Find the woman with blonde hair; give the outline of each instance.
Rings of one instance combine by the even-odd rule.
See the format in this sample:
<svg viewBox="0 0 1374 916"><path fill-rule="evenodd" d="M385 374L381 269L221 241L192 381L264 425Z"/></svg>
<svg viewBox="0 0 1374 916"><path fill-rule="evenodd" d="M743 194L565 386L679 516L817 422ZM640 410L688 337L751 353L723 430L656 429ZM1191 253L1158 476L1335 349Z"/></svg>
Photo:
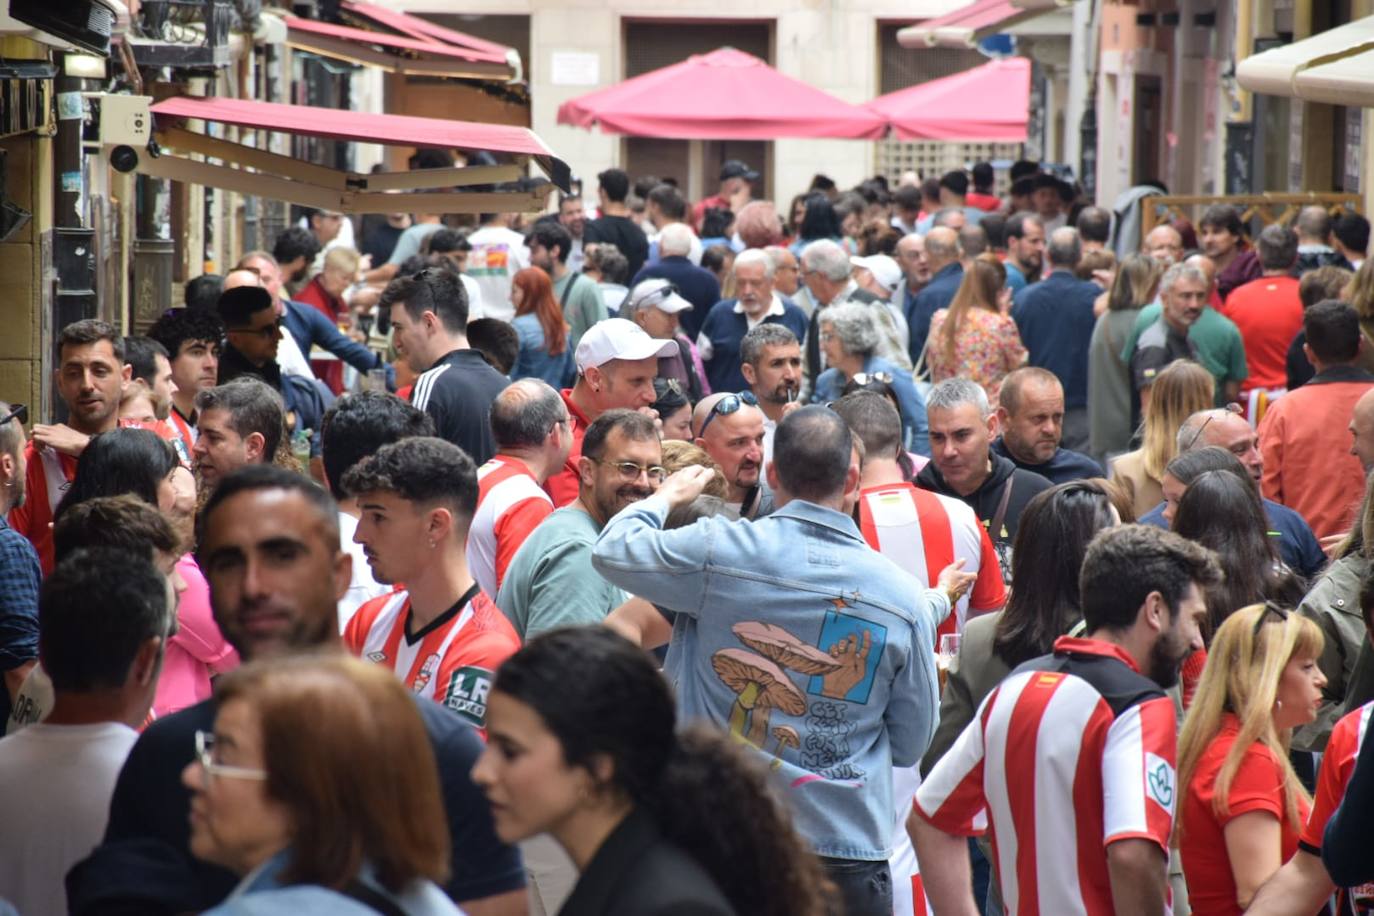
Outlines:
<svg viewBox="0 0 1374 916"><path fill-rule="evenodd" d="M1200 684L1183 725L1179 745L1179 802L1178 843L1194 916L1238 915L1250 905L1259 887L1293 856L1312 801L1288 759L1292 730L1315 719L1325 679L1316 663L1324 641L1317 624L1270 601L1242 608L1228 617L1213 637Z"/></svg>
<svg viewBox="0 0 1374 916"><path fill-rule="evenodd" d="M1014 321L1009 317L1010 293L1004 286L1004 275L1002 266L979 257L972 262L948 308L939 310L932 316L925 357L932 381L936 383L954 377L967 378L980 384L987 393L990 402L997 403L1002 381L1012 371L1026 362L1027 354Z"/></svg>
<svg viewBox="0 0 1374 916"><path fill-rule="evenodd" d="M415 700L388 669L340 654L251 664L225 676L217 687L214 731L196 733L196 759L183 770L182 781L191 792L191 852L196 858L228 868L244 878L228 898L210 914L265 914L403 912L412 916L447 916L460 912L436 884L448 876L450 839L434 753Z"/></svg>
<svg viewBox="0 0 1374 916"><path fill-rule="evenodd" d="M1361 265L1349 282L1341 292L1340 298L1350 304L1357 312L1364 344L1360 356L1360 365L1367 370L1374 371L1374 260L1366 259Z"/></svg>
<svg viewBox="0 0 1374 916"><path fill-rule="evenodd" d="M1091 337L1088 354L1088 404L1090 447L1091 454L1101 462L1128 449L1134 426L1132 419L1136 405L1132 390L1129 362L1121 356L1125 344L1131 337L1134 326L1143 308L1153 300L1162 272L1157 262L1144 255L1130 254L1121 261L1109 290L1103 294L1105 309L1098 318Z"/></svg>
<svg viewBox="0 0 1374 916"><path fill-rule="evenodd" d="M1165 466L1178 454L1177 432L1190 414L1213 407L1215 382L1211 373L1195 361L1180 359L1171 363L1159 373L1151 387L1153 393L1144 418L1142 444L1140 448L1119 456L1110 462L1110 479L1129 494L1137 518L1143 516L1164 501L1162 482Z"/></svg>

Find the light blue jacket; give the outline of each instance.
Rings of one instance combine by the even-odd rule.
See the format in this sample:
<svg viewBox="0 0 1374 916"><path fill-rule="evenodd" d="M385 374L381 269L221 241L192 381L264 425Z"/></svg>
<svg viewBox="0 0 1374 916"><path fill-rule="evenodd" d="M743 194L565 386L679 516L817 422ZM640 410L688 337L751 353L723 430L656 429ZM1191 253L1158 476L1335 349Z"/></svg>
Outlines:
<svg viewBox="0 0 1374 916"><path fill-rule="evenodd" d="M870 374L887 372L892 378L891 386L898 402L903 429L904 446L907 450L926 457L930 456L928 420L925 400L915 386L910 372L883 358L870 355L865 361L863 371ZM841 375L837 368L832 367L827 369L817 377L814 402L823 404L838 400L848 379Z"/></svg>
<svg viewBox="0 0 1374 916"><path fill-rule="evenodd" d="M945 594L926 587L866 545L853 520L838 511L795 499L765 518L750 523L709 517L682 529L662 531L669 504L656 495L627 507L606 524L593 550L593 566L606 580L677 614L664 670L674 684L682 720L705 720L758 747L772 762L796 817L797 828L820 856L874 861L888 858L893 820L891 769L918 761L932 736L938 705L934 656L934 629L950 610Z"/></svg>
<svg viewBox="0 0 1374 916"><path fill-rule="evenodd" d="M340 893L318 885L283 885L279 879L289 861L290 849L278 853L245 877L226 900L207 912L206 916L337 916L375 916L376 910ZM420 879L412 882L399 894L388 893L376 882L371 866L364 864L358 881L396 905L408 916L462 916L462 911L432 882Z"/></svg>

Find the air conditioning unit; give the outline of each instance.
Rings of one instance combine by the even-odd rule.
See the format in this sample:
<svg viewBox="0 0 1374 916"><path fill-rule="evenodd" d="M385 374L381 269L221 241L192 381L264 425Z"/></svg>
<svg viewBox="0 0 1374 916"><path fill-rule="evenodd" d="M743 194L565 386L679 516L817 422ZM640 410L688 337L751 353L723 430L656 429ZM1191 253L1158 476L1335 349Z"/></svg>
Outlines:
<svg viewBox="0 0 1374 916"><path fill-rule="evenodd" d="M9 0L7 13L0 15L0 35L17 34L55 47L81 50L101 56L108 56L112 36L127 28L128 10L120 0Z"/></svg>

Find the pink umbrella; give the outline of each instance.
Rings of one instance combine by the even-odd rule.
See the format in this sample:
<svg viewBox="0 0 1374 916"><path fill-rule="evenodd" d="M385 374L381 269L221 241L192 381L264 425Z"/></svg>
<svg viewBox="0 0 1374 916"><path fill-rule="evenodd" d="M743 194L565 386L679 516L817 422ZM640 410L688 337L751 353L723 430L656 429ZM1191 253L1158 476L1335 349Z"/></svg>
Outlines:
<svg viewBox="0 0 1374 916"><path fill-rule="evenodd" d="M1025 142L1027 138L1031 61L1018 57L992 61L970 70L884 95L868 103L866 107L890 123L898 139L964 142Z"/></svg>
<svg viewBox="0 0 1374 916"><path fill-rule="evenodd" d="M770 140L778 138L828 138L879 139L886 131L885 119L862 107L849 104L807 84L779 73L757 57L727 47L639 76L564 103L558 110L558 123L589 128L599 123L603 132L643 137L714 140Z"/></svg>

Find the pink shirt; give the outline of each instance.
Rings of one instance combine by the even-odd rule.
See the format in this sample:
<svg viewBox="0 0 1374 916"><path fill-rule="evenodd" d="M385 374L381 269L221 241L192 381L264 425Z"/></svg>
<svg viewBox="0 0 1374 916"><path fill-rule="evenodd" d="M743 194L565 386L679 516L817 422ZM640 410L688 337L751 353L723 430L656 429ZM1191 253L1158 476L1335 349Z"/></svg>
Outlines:
<svg viewBox="0 0 1374 916"><path fill-rule="evenodd" d="M177 609L178 631L168 642L153 706L154 717L161 717L199 703L211 696L210 675L231 670L239 665L237 653L225 640L213 618L208 584L192 555L188 553L178 561L177 570L188 586L180 597Z"/></svg>

